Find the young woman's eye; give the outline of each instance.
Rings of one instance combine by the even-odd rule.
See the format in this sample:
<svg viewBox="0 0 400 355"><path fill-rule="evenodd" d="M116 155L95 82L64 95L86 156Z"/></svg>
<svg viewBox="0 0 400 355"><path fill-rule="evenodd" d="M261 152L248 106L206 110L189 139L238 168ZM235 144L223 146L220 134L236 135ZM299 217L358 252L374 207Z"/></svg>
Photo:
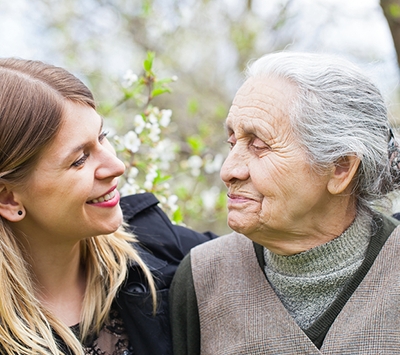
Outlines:
<svg viewBox="0 0 400 355"><path fill-rule="evenodd" d="M109 132L107 131L102 131L98 138L98 141L101 143L104 139L105 138L106 138Z"/></svg>
<svg viewBox="0 0 400 355"><path fill-rule="evenodd" d="M71 165L73 167L79 167L83 165L89 156L89 154L86 154L85 152L85 154Z"/></svg>

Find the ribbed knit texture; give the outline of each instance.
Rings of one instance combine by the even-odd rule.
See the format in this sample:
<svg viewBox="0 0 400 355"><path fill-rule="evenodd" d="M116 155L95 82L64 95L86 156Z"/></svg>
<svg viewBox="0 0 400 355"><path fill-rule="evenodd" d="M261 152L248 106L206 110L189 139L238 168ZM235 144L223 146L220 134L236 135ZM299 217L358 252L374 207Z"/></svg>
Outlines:
<svg viewBox="0 0 400 355"><path fill-rule="evenodd" d="M267 279L283 304L299 326L303 329L309 328L313 323L331 304L343 288L347 281L352 277L363 261L369 244L371 232L371 216L357 216L353 223L342 235L327 243L296 255L284 256L275 254L264 247L265 269Z"/></svg>

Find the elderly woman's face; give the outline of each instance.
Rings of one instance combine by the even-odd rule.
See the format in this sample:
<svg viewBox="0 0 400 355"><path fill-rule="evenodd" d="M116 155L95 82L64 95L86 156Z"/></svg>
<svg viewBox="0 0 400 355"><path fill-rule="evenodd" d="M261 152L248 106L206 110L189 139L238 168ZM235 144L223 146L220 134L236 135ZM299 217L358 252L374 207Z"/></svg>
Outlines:
<svg viewBox="0 0 400 355"><path fill-rule="evenodd" d="M294 86L280 79L272 78L249 78L238 91L231 108L226 122L228 139L232 149L222 167L220 175L228 188L228 223L231 228L266 246L269 242L262 238L283 236L286 232L304 234L309 227L312 232L315 217L323 224L323 214L330 198L327 188L328 177L318 175L312 171L304 151L291 132L287 109L291 98L295 95Z"/></svg>

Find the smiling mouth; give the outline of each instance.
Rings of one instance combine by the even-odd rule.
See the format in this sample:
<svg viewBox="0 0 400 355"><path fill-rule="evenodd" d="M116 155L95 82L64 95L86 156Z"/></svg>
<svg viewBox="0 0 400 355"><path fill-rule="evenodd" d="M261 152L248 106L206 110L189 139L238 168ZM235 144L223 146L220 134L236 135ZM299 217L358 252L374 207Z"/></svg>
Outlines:
<svg viewBox="0 0 400 355"><path fill-rule="evenodd" d="M105 195L95 199L91 200L86 203L91 204L92 204L104 202L110 200L115 197L116 193L115 190L112 191L106 194Z"/></svg>

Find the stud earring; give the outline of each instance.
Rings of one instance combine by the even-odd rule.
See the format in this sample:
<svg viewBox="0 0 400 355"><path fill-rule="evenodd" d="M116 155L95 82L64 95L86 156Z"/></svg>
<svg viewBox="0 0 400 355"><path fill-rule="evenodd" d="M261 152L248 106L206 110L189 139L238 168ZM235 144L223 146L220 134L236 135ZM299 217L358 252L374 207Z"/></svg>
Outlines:
<svg viewBox="0 0 400 355"><path fill-rule="evenodd" d="M23 213L20 209L18 212L18 216L19 214L21 216Z"/></svg>

